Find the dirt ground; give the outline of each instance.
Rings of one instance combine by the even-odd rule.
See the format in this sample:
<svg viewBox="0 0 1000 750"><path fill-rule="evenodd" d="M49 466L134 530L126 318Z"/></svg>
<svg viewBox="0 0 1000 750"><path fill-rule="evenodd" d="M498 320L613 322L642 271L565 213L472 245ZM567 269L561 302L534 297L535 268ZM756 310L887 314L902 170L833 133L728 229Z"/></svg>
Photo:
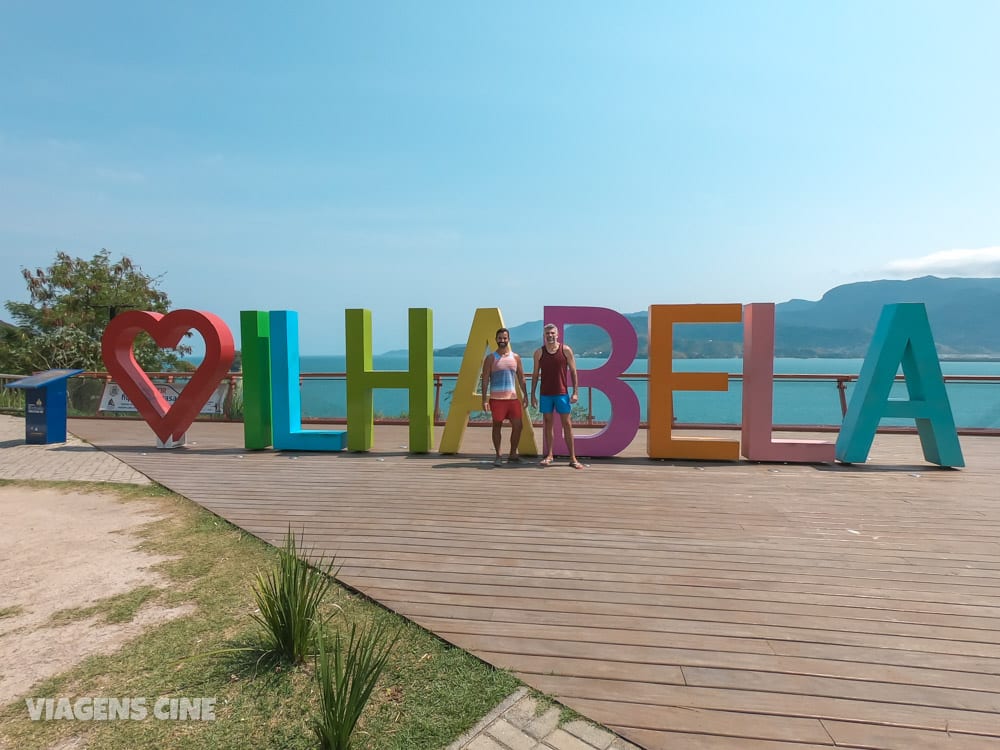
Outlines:
<svg viewBox="0 0 1000 750"><path fill-rule="evenodd" d="M49 623L52 614L64 609L90 606L100 600L146 585L164 587L167 581L151 567L165 559L146 552L136 529L157 518L153 506L140 502L124 503L112 494L90 494L4 485L0 492L0 613L14 607L14 615L0 616L0 705L31 695L31 689L38 681L65 671L89 655L111 653L150 626L191 612L189 607L168 609L151 604L142 606L133 622L112 625L97 617L56 625Z"/></svg>

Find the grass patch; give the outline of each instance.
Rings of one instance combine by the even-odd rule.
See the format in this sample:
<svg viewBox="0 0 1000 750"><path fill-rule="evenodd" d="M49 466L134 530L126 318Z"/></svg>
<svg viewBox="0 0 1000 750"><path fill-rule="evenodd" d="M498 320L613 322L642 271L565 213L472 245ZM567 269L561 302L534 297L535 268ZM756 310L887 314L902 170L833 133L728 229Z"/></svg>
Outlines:
<svg viewBox="0 0 1000 750"><path fill-rule="evenodd" d="M100 616L104 622L111 624L131 622L142 605L158 596L161 591L154 586L141 586L130 591L101 600L94 604L87 607L70 608L54 612L47 623L56 626Z"/></svg>
<svg viewBox="0 0 1000 750"><path fill-rule="evenodd" d="M158 697L215 697L215 721L161 721L150 717L143 721L30 721L24 699L0 709L0 736L19 749L45 748L79 734L88 747L117 750L140 747L240 750L250 747L304 750L317 747L311 719L321 703L313 659L300 664L261 664L237 648L261 645L265 634L253 617L257 609L252 588L258 571L273 568L280 552L164 488L44 483L49 486L115 493L126 502L141 502L164 516L141 529L144 549L171 558L156 569L169 580L168 589L157 596L158 605L194 604L195 613L156 626L112 655L91 657L71 670L31 689L29 697L144 697L151 706ZM399 636L357 726L353 741L359 750L432 750L443 747L476 722L519 685L518 681L337 584L333 586L321 605L321 616L331 618L326 630L348 638L352 625L359 631L378 626ZM102 613L134 611L141 604L124 596L98 603ZM209 659L200 655L225 652Z"/></svg>
<svg viewBox="0 0 1000 750"><path fill-rule="evenodd" d="M539 717L546 713L551 707L561 707L552 697L532 689L529 694L535 699L535 717Z"/></svg>
<svg viewBox="0 0 1000 750"><path fill-rule="evenodd" d="M593 725L594 724L591 720L572 709L566 706L560 704L560 712L559 725L561 726L568 723L579 720Z"/></svg>
<svg viewBox="0 0 1000 750"><path fill-rule="evenodd" d="M580 720L593 724L591 720L572 709L560 703L550 696L531 689L530 694L535 701L535 717L541 716L551 709L556 708L559 712L558 726L561 726L576 720Z"/></svg>
<svg viewBox="0 0 1000 750"><path fill-rule="evenodd" d="M0 608L0 619L17 616L23 612L23 607L19 605L4 607Z"/></svg>

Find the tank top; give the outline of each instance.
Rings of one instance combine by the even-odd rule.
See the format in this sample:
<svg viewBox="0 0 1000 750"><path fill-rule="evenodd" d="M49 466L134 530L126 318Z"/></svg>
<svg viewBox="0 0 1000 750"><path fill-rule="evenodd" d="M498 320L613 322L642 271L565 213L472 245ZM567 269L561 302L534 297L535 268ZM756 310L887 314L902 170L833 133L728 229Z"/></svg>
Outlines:
<svg viewBox="0 0 1000 750"><path fill-rule="evenodd" d="M517 363L513 352L509 351L503 355L493 351L493 360L490 378L490 385L489 398L503 400L517 399L516 382Z"/></svg>
<svg viewBox="0 0 1000 750"><path fill-rule="evenodd" d="M556 352L551 354L543 345L539 363L541 395L550 396L567 394L567 371L568 361L563 350L561 342Z"/></svg>

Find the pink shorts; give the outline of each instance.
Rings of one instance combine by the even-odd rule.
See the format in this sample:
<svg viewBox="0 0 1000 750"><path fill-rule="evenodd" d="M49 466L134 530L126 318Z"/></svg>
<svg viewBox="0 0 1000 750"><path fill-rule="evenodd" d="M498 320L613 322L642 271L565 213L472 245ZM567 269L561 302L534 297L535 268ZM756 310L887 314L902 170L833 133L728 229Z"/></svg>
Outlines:
<svg viewBox="0 0 1000 750"><path fill-rule="evenodd" d="M507 419L514 420L518 420L522 418L522 409L521 402L516 399L491 399L489 401L490 410L492 414L492 421L496 423L500 423Z"/></svg>

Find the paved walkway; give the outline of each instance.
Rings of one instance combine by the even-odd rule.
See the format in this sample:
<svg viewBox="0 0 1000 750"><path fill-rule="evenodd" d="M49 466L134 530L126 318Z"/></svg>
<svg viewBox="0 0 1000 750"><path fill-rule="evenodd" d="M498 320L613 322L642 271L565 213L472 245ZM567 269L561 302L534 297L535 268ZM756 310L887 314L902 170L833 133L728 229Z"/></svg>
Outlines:
<svg viewBox="0 0 1000 750"><path fill-rule="evenodd" d="M595 750L630 750L637 747L603 728L581 719L560 723L561 707L553 705L542 711L538 702L529 692L527 688L522 688L503 702L468 733L454 742L447 750Z"/></svg>
<svg viewBox="0 0 1000 750"><path fill-rule="evenodd" d="M581 719L561 723L561 707L554 705L543 710L526 688L522 688L499 705L475 727L453 743L447 750L638 750L636 746L620 738L603 728ZM0 414L0 479L17 480L112 482L134 484L150 484L150 479L116 458L69 434L67 443L50 445L26 445L23 419Z"/></svg>
<svg viewBox="0 0 1000 750"><path fill-rule="evenodd" d="M104 482L136 484L151 484L147 477L116 458L86 443L75 436L68 435L67 443L47 445L25 445L25 428L23 419L0 414L0 479L23 480Z"/></svg>

